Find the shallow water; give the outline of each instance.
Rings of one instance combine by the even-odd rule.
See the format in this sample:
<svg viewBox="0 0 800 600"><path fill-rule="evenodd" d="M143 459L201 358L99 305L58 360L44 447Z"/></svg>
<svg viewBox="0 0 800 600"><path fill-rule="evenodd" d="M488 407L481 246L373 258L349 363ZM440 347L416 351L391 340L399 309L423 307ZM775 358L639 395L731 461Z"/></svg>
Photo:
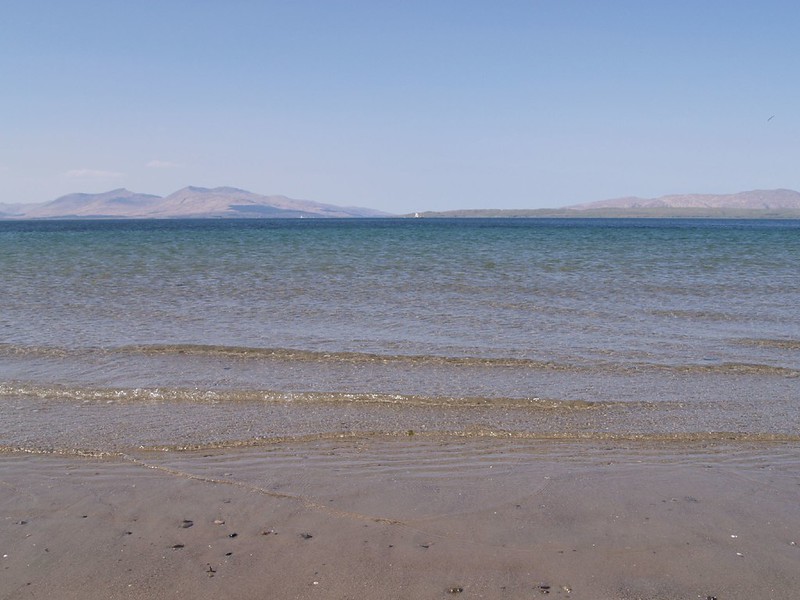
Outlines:
<svg viewBox="0 0 800 600"><path fill-rule="evenodd" d="M405 434L409 431L552 438L800 439L800 221L607 220L416 220L81 221L0 222L0 446L25 448L100 451L130 448L252 444L267 439L371 432Z"/></svg>

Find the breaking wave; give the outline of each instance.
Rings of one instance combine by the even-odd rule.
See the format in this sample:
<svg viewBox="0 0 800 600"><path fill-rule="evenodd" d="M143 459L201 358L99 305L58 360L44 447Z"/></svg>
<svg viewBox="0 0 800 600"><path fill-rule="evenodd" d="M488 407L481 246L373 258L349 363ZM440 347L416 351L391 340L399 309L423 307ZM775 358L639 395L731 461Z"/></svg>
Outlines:
<svg viewBox="0 0 800 600"><path fill-rule="evenodd" d="M514 408L549 411L562 410L586 410L615 405L636 406L636 402L621 402L547 399L538 397L526 398L453 397L373 393L311 392L292 392L268 390L211 390L207 389L158 387L150 388L90 388L20 383L0 383L0 397L32 398L91 403L196 403L212 404L235 403L334 404L354 404L422 406L464 408L491 407Z"/></svg>

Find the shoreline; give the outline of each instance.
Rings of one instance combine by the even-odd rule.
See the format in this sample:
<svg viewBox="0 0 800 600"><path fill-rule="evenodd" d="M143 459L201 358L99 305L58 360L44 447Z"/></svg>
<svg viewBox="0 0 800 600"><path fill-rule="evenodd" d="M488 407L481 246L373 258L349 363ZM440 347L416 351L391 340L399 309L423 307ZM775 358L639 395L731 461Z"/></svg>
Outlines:
<svg viewBox="0 0 800 600"><path fill-rule="evenodd" d="M255 448L133 453L127 459L0 453L0 570L0 598L130 598L175 597L396 598L514 598L543 596L580 599L789 598L800 586L800 515L795 507L800 477L798 444L679 444L510 440L414 436L406 438L367 437L285 442Z"/></svg>

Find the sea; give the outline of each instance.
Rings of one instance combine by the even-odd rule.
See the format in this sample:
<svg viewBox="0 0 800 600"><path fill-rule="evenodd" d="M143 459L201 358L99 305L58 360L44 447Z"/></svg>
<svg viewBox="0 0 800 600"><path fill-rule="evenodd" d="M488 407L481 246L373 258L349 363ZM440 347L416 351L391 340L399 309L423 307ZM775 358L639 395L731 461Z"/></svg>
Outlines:
<svg viewBox="0 0 800 600"><path fill-rule="evenodd" d="M255 446L280 440L370 436L449 436L505 439L800 442L800 220L602 219L420 219L269 219L0 221L0 450L98 455L140 449L196 449Z"/></svg>

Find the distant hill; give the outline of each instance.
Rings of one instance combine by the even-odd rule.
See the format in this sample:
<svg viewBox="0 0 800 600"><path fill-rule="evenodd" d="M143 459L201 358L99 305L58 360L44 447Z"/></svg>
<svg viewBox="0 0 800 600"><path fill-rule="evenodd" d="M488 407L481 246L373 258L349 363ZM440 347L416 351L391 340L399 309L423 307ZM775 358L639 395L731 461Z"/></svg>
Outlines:
<svg viewBox="0 0 800 600"><path fill-rule="evenodd" d="M665 208L724 209L763 210L800 210L800 192L786 189L757 190L728 194L691 194L662 196L654 199L644 199L636 197L629 197L598 201L565 207L572 210L621 209Z"/></svg>
<svg viewBox="0 0 800 600"><path fill-rule="evenodd" d="M0 203L0 218L10 217L20 215L26 205L20 204L6 204Z"/></svg>
<svg viewBox="0 0 800 600"><path fill-rule="evenodd" d="M301 218L337 217L342 218L391 216L368 208L344 207L275 195L267 196L232 187L203 188L199 187L186 187L165 197L138 193L122 188L99 194L74 193L40 204L0 204L0 219L115 218ZM421 217L458 217L462 218L511 217L544 218L550 217L687 218L800 218L800 192L787 189L756 190L731 194L698 194L670 195L652 199L627 197L549 209L476 209L415 213Z"/></svg>
<svg viewBox="0 0 800 600"><path fill-rule="evenodd" d="M771 190L757 190L732 194L698 194L672 195L651 199L632 197L619 198L569 206L561 208L535 209L477 209L434 212L430 211L406 215L430 218L491 218L496 217L509 218L513 217L526 218L800 218L800 192L786 189Z"/></svg>
<svg viewBox="0 0 800 600"><path fill-rule="evenodd" d="M309 217L367 217L386 216L385 213L365 208L343 207L304 200L297 200L281 196L265 196L232 187L205 188L197 187L186 187L165 197L136 193L122 188L99 194L76 193L63 196L46 203L34 205L0 205L0 218L212 218L242 218L265 217L290 218Z"/></svg>
<svg viewBox="0 0 800 600"><path fill-rule="evenodd" d="M23 211L22 216L29 218L86 217L125 217L135 213L140 213L147 210L158 202L161 198L153 195L139 194L123 189L117 189L108 192L97 194L76 193L63 196L44 204L22 207Z"/></svg>

